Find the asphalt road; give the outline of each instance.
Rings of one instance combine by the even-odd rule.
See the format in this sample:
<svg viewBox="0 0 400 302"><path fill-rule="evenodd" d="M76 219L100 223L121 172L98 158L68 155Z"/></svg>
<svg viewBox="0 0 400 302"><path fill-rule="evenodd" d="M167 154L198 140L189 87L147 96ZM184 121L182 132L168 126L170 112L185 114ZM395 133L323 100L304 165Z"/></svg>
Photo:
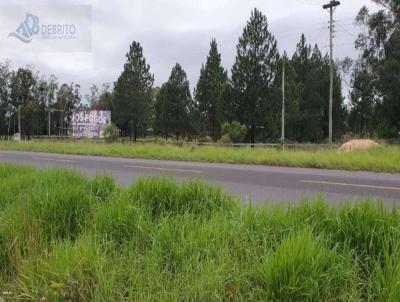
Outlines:
<svg viewBox="0 0 400 302"><path fill-rule="evenodd" d="M218 164L130 159L68 155L27 152L0 151L0 163L8 163L26 165L42 168L64 168L77 170L89 176L104 173L112 174L120 185L128 186L140 177L159 175L171 175L179 181L195 178L203 179L207 182L220 185L227 191L238 195L244 203L281 202L295 204L305 199L313 198L322 195L332 202L337 203L358 200L364 198L382 199L388 205L400 205L400 174L377 173L295 168L242 165Z"/></svg>

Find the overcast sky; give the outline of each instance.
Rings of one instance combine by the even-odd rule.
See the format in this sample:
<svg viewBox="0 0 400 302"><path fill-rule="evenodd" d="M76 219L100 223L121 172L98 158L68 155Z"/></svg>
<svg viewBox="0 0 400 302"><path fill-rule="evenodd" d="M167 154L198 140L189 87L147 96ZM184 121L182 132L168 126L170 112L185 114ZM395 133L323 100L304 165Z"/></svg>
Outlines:
<svg viewBox="0 0 400 302"><path fill-rule="evenodd" d="M235 58L237 41L250 15L252 9L256 7L268 17L270 29L277 39L280 51L286 50L291 56L302 33L304 32L309 43L318 44L323 52L328 51L328 13L322 9L322 3L329 1L313 0L175 0L141 0L43 1L0 0L1 5L74 4L92 5L92 51L87 53L70 53L56 52L52 53L24 52L17 49L7 49L0 46L0 61L10 59L14 68L31 65L45 75L55 74L61 82L73 82L81 84L83 95L88 93L91 84L113 83L121 72L129 45L134 39L142 44L145 56L155 76L156 85L160 85L168 79L172 67L179 61L187 73L192 87L196 84L201 66L208 53L210 40L215 36L222 56L223 65L230 70ZM335 15L335 58L355 57L354 42L357 31L353 24L354 17L364 4L373 8L369 0L343 0Z"/></svg>

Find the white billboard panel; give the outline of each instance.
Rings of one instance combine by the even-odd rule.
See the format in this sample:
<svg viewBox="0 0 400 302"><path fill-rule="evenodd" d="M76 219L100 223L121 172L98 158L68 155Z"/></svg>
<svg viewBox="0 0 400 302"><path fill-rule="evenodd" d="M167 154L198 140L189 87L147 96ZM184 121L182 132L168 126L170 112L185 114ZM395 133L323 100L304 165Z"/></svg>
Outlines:
<svg viewBox="0 0 400 302"><path fill-rule="evenodd" d="M86 111L77 111L72 114L73 138L104 138L103 132L104 128L111 122L111 111L88 110Z"/></svg>

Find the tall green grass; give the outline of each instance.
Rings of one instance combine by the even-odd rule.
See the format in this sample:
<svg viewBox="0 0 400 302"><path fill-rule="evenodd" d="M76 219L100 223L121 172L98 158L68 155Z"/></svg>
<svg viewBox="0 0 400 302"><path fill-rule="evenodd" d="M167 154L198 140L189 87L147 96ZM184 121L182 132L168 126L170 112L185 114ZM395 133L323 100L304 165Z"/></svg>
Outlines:
<svg viewBox="0 0 400 302"><path fill-rule="evenodd" d="M253 148L201 147L191 147L154 144L122 144L118 143L112 144L81 142L83 143L34 141L12 142L0 141L0 150L32 151L41 152L86 155L109 156L133 158L153 159L187 161L246 164L317 168L362 171L400 173L400 148L396 146L384 146L368 150L348 152L340 152L336 150L301 151L285 151L270 149Z"/></svg>
<svg viewBox="0 0 400 302"><path fill-rule="evenodd" d="M388 209L378 202L370 201L336 207L321 199L293 206L242 207L236 198L227 195L218 188L209 186L197 181L179 184L168 178L142 179L127 189L119 188L109 176L100 176L90 180L78 174L61 170L40 171L27 168L0 165L0 298L8 300L49 301L332 301L399 301L400 297L400 214L397 209Z"/></svg>
<svg viewBox="0 0 400 302"><path fill-rule="evenodd" d="M358 299L356 271L351 260L351 256L345 252L340 253L337 248L330 248L323 236L317 237L310 231L305 229L297 233L294 233L285 238L275 250L271 251L266 260L262 263L261 274L262 285L268 294L269 300L286 301L304 301L302 300L315 301L319 300L326 301L346 301Z"/></svg>

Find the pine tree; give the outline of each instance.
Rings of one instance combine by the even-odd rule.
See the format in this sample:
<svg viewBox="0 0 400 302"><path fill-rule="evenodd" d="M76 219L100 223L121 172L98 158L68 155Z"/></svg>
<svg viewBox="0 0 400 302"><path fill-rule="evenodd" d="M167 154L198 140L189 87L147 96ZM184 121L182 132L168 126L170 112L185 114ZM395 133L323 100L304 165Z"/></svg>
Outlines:
<svg viewBox="0 0 400 302"><path fill-rule="evenodd" d="M139 128L143 128L149 119L150 107L152 95L152 88L154 81L154 77L150 72L150 67L146 62L146 60L143 55L143 50L140 44L136 42L133 42L127 55L127 62L124 66L124 69L119 78L115 84L114 107L113 118L125 134L129 132L136 142Z"/></svg>
<svg viewBox="0 0 400 302"><path fill-rule="evenodd" d="M266 114L270 109L271 102L278 101L274 98L272 98L279 57L276 40L269 31L267 17L258 10L254 9L241 37L237 46L237 54L235 63L232 69L232 88L233 92L230 107L237 110L237 116L240 122L248 127L249 133L248 135L251 143L255 143L257 127L265 124L265 118Z"/></svg>
<svg viewBox="0 0 400 302"><path fill-rule="evenodd" d="M168 82L163 85L159 91L155 107L156 109L156 122L158 133L163 134L167 139L170 134L175 134L177 140L194 134L195 132L194 117L196 108L191 96L188 79L186 73L179 64L176 64L171 73Z"/></svg>
<svg viewBox="0 0 400 302"><path fill-rule="evenodd" d="M163 84L159 91L158 91L156 95L155 110L155 123L154 121L155 132L162 135L167 141L172 131L172 111L169 104L170 100L169 93L169 82Z"/></svg>
<svg viewBox="0 0 400 302"><path fill-rule="evenodd" d="M289 115L297 114L292 120L291 129L288 129L288 138L297 141L301 141L322 142L328 135L329 90L328 90L330 77L329 58L327 55L323 57L317 45L313 48L307 44L305 36L302 35L298 44L296 50L290 63L295 72L295 79L296 85L293 91L293 99L289 98L288 102L292 102L296 105L291 107L293 111ZM334 79L334 86L333 121L335 137L339 137L344 131L346 118L346 111L343 103L344 99L342 95L341 78L337 68L335 66Z"/></svg>
<svg viewBox="0 0 400 302"><path fill-rule="evenodd" d="M210 50L207 59L206 64L202 66L198 83L195 92L195 99L199 107L200 122L201 132L212 137L214 141L217 141L220 136L223 117L224 98L226 91L228 78L226 70L221 66L221 56L218 51L216 39L212 39L210 46Z"/></svg>
<svg viewBox="0 0 400 302"><path fill-rule="evenodd" d="M187 134L190 123L190 114L192 106L192 99L189 86L189 82L187 76L185 72L179 64L176 64L172 70L171 75L169 79L169 88L168 99L171 111L171 116L173 117L172 128L178 141L181 136Z"/></svg>

